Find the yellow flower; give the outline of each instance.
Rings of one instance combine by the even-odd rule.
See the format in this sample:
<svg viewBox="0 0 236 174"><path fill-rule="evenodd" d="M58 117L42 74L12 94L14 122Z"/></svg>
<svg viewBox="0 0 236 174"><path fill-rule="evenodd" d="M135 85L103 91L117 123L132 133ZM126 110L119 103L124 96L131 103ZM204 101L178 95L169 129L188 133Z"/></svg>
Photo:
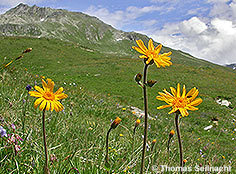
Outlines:
<svg viewBox="0 0 236 174"><path fill-rule="evenodd" d="M183 161L184 165L187 161L185 158Z"/></svg>
<svg viewBox="0 0 236 174"><path fill-rule="evenodd" d="M171 58L169 57L172 53L170 52L162 54L159 54L161 50L162 46L160 43L155 49L154 47L152 39L150 39L148 43L148 49L147 49L142 40L137 40L136 42L139 47L133 46L132 48L139 52L139 53L144 54L138 57L146 59L146 64L148 64L153 60L158 68L172 65Z"/></svg>
<svg viewBox="0 0 236 174"><path fill-rule="evenodd" d="M167 92L166 89L162 90L166 93L159 92L159 95L162 95L155 97L159 100L164 101L169 105L164 105L156 108L159 109L163 109L168 107L172 107L172 110L168 113L170 114L175 112L179 110L179 111L183 117L186 116L190 115L189 114L187 110L191 110L194 111L199 109L195 107L193 107L202 103L202 99L200 98L194 99L198 96L199 92L195 87L192 89L186 94L186 89L184 84L183 88L183 92L181 96L180 85L178 82L177 89L178 90L174 89L176 88L170 87L171 93Z"/></svg>
<svg viewBox="0 0 236 174"><path fill-rule="evenodd" d="M121 137L125 136L123 134L119 134L120 138Z"/></svg>
<svg viewBox="0 0 236 174"><path fill-rule="evenodd" d="M155 139L153 139L152 144L155 144L157 140Z"/></svg>
<svg viewBox="0 0 236 174"><path fill-rule="evenodd" d="M39 110L49 110L53 111L54 110L57 112L61 111L64 109L63 105L57 100L60 100L69 97L65 94L61 92L63 92L63 87L61 87L54 93L53 94L54 83L51 79L47 79L48 85L42 78L42 83L43 89L38 86L34 86L34 88L38 91L29 91L30 96L36 97L39 98L35 101L34 106L35 110L39 105Z"/></svg>

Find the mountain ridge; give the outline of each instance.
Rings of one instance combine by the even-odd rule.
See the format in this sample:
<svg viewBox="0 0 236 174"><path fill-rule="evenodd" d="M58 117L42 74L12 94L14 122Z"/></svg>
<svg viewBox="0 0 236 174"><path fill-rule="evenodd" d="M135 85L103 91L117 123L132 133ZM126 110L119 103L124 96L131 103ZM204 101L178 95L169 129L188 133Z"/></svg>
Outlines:
<svg viewBox="0 0 236 174"><path fill-rule="evenodd" d="M119 42L133 42L137 39L148 40L147 36L138 33L132 32L125 32L114 28L110 25L106 24L102 21L96 17L85 14L81 12L71 12L67 10L61 9L54 9L47 7L38 7L35 5L31 7L25 4L21 3L19 5L9 10L5 13L0 16L0 35L7 36L27 36L39 38L43 37L60 39L60 40L76 42L82 45L92 47L97 49L101 51L107 52L111 51L120 53L119 49L115 49L110 46L114 44L118 46L118 48L123 48ZM107 46L110 48L107 49L103 46ZM123 53L128 52L127 48Z"/></svg>

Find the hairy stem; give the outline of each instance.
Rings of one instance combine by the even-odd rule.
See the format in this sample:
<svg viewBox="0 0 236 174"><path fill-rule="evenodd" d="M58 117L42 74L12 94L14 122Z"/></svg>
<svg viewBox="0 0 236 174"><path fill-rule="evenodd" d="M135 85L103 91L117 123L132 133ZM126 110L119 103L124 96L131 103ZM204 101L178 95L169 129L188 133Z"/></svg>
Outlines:
<svg viewBox="0 0 236 174"><path fill-rule="evenodd" d="M44 174L49 174L50 173L48 167L48 154L47 150L46 137L45 121L45 108L43 111L42 125L43 123L43 139L44 143L45 157L45 163L44 170Z"/></svg>
<svg viewBox="0 0 236 174"><path fill-rule="evenodd" d="M183 158L182 145L180 132L179 125L179 112L176 112L175 121L176 128L178 139L179 147L180 161L181 172L182 174L183 162Z"/></svg>
<svg viewBox="0 0 236 174"><path fill-rule="evenodd" d="M108 150L109 149L108 145L109 147L108 142L110 131L113 129L111 128L110 128L107 133L106 140L106 155L105 159L108 164L109 157L108 156Z"/></svg>
<svg viewBox="0 0 236 174"><path fill-rule="evenodd" d="M145 64L144 68L143 83L143 87L144 103L144 110L145 114L144 125L144 136L143 145L142 156L141 167L140 174L144 174L143 173L145 166L145 158L146 146L147 140L148 124L148 110L147 93L146 84L147 72L148 64Z"/></svg>

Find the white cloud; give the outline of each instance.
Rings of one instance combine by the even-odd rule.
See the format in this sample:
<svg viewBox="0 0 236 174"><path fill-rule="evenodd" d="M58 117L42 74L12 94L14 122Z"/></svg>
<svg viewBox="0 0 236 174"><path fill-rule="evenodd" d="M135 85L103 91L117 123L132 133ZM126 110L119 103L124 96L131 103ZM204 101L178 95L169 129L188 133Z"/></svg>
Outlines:
<svg viewBox="0 0 236 174"><path fill-rule="evenodd" d="M124 11L120 10L114 11L115 12L110 12L108 9L99 7L91 6L84 12L90 15L98 17L100 19L106 23L107 23L113 26L113 27L120 28L133 22L138 18L144 15L144 14L153 12L157 11L161 11L163 9L159 6L148 6L140 8L134 6L130 6L125 9ZM150 20L150 23L148 24L152 23L152 24L156 23L156 20ZM144 25L147 24L146 22Z"/></svg>
<svg viewBox="0 0 236 174"><path fill-rule="evenodd" d="M161 30L157 30L153 29L151 30L141 31L147 34L158 42L159 42L166 46L188 52L194 56L200 58L219 64L223 64L236 63L236 0L231 1L227 0L207 0L212 6L209 12L209 15L203 18L198 16L193 10L191 14L195 13L195 17L190 18L190 19L175 23L166 23Z"/></svg>
<svg viewBox="0 0 236 174"><path fill-rule="evenodd" d="M171 24L167 24L160 30L152 34L149 30L145 32L151 34L149 36L153 37L156 41L173 48L188 52L197 57L205 59L215 63L222 64L226 64L236 62L236 26L232 22L228 20L224 20L217 18L212 19L210 23L205 23L198 18L194 17L188 20L178 23Z"/></svg>
<svg viewBox="0 0 236 174"><path fill-rule="evenodd" d="M180 31L185 35L189 35L190 36L194 35L199 34L206 30L207 28L206 24L200 20L196 17L191 18L190 20L186 20L181 23L179 27L180 27Z"/></svg>

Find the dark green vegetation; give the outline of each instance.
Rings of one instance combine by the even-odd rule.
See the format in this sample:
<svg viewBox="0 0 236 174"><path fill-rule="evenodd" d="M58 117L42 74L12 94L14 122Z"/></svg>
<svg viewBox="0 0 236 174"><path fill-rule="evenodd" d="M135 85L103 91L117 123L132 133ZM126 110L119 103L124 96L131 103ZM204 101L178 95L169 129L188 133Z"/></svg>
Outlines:
<svg viewBox="0 0 236 174"><path fill-rule="evenodd" d="M28 47L32 47L34 50L2 72L1 71L0 98L1 115L5 120L3 127L7 122L16 124L18 134L25 138L20 156L15 157L3 148L3 141L1 145L0 169L4 173L22 171L32 171L36 173L41 173L44 158L42 144L41 117L42 113L32 107L34 99L30 97L26 114L25 135L22 134L22 113L24 106L21 99L26 99L27 95L25 88L26 84L34 85L35 79L41 87L40 78L34 78L36 74L45 76L54 80L57 88L61 86L65 87L65 93L69 95L68 99L62 100L66 111L58 114L47 112L47 127L49 154L55 154L58 160L53 162L49 169L58 173L63 173L76 166L82 173L105 173L104 165L105 143L106 132L110 125L110 119L115 119L117 115L122 118L121 126L111 132L110 141L111 150L110 155L113 173L122 173L126 167L130 167L129 171L139 171L143 129L143 118L137 131L135 147L137 151L133 156L133 160L130 164L132 143L132 131L136 118L129 110L129 106L134 106L143 109L142 89L134 82L134 77L138 72L142 73L143 64L135 51L126 52L126 56L120 56L116 54L106 54L95 50L91 47L86 47L70 42L64 42L52 39L38 39L15 37L1 37L0 48L0 55L2 63L7 63ZM232 103L231 107L236 106L236 74L233 70L194 58L187 54L179 51L171 50L173 52L172 58L173 66L159 69L154 65L149 68L148 79L159 81L154 87L148 89L149 113L155 120L149 120L150 127L148 138L149 144L153 139L157 139L153 152L148 151L146 162L148 171L152 172L152 165L163 165L178 166L177 136L174 136L171 144L169 158L166 148L166 144L170 130L174 128L174 115L167 114L170 109L159 110L155 108L166 103L158 101L155 98L162 89L167 89L171 86L176 88L177 83L185 84L188 91L193 87L199 88L200 96L203 100L202 104L198 106L199 111L191 112L189 116L182 119L180 127L183 139L184 158L188 160L185 166L206 165L216 166L231 165L235 170L235 149L235 132L234 134L236 114L233 109L218 105L215 101L217 97L228 100ZM219 125L206 132L203 128L212 124L212 118L217 118ZM130 49L135 43L130 41L123 41L122 47ZM128 109L124 111L117 107L117 103ZM164 53L170 50L164 47ZM12 130L5 127L9 133ZM125 135L120 138L119 133ZM201 148L203 154L199 153ZM25 67L29 71L24 71Z"/></svg>

